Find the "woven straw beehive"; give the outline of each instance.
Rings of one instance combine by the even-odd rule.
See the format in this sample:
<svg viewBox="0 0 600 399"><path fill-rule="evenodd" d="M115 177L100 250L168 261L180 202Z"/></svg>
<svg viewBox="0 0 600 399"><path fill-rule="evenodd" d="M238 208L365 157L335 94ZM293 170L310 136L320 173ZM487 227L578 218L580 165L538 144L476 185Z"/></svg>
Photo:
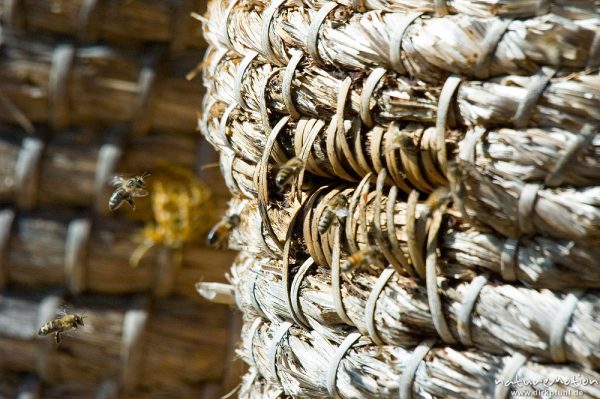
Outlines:
<svg viewBox="0 0 600 399"><path fill-rule="evenodd" d="M241 397L442 398L517 397L515 381L526 381L517 388L533 396L547 388L555 395L600 398L600 271L598 262L600 237L600 86L600 9L594 1L364 1L346 2L212 0L203 21L208 48L203 68L206 93L199 125L207 140L219 151L223 175L234 197L227 214L238 214L241 221L229 238L230 247L241 251L231 271L235 300L245 317L240 354L250 367L239 392ZM292 186L279 190L275 179L284 164L295 156L303 164ZM344 211L328 230L318 228L332 201L341 194L348 198ZM358 268L348 267L353 257L370 252L377 255Z"/></svg>
<svg viewBox="0 0 600 399"><path fill-rule="evenodd" d="M188 82L184 76L197 65L204 41L189 12L199 12L202 2L183 0L86 1L57 1L45 2L0 0L1 42L0 85L0 398L215 398L228 392L237 382L234 346L241 327L238 317L224 308L209 306L196 295L194 285L199 280L225 281L224 273L235 257L230 253L206 247L203 236L226 205L226 189L217 170L198 171L200 166L218 161L216 154L197 134L196 112L203 90L200 80ZM135 213L127 205L110 214L107 202L113 189L106 184L115 174L140 174L145 171L152 174L146 181L150 197L137 199ZM40 338L36 334L41 325L54 318L61 305L70 306L69 312L86 314L85 327L56 344L51 337Z"/></svg>

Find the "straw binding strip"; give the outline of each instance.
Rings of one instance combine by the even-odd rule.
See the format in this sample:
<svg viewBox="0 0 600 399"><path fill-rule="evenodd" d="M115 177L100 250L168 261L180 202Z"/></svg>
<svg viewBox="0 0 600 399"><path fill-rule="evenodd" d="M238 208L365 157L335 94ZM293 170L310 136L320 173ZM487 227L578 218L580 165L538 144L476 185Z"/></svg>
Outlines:
<svg viewBox="0 0 600 399"><path fill-rule="evenodd" d="M338 223L333 226L334 241L332 255L331 277L332 281L332 292L334 295L334 303L338 316L348 325L354 326L354 324L347 314L343 304L341 292L340 269L340 244L342 231Z"/></svg>
<svg viewBox="0 0 600 399"><path fill-rule="evenodd" d="M312 59L318 64L322 64L323 62L319 54L318 49L318 41L319 33L321 26L326 18L330 12L336 8L339 4L335 2L328 2L318 11L312 20L307 33L306 40L306 47L309 54Z"/></svg>
<svg viewBox="0 0 600 399"><path fill-rule="evenodd" d="M500 257L501 275L503 280L507 282L512 282L517 280L517 263L516 256L518 252L519 243L519 239L507 239L504 244L501 251Z"/></svg>
<svg viewBox="0 0 600 399"><path fill-rule="evenodd" d="M334 398L339 398L339 393L336 386L337 374L339 366L341 361L344 357L349 349L361 338L361 334L356 332L348 335L340 345L337 349L328 370L327 375L327 389L330 396Z"/></svg>
<svg viewBox="0 0 600 399"><path fill-rule="evenodd" d="M401 56L402 44L402 40L407 28L418 18L424 14L421 12L412 13L406 14L400 23L396 26L391 34L390 40L389 57L391 66L393 70L401 74L406 74L406 69L403 64Z"/></svg>
<svg viewBox="0 0 600 399"><path fill-rule="evenodd" d="M18 155L15 167L16 199L17 205L21 208L27 209L32 208L36 200L38 184L37 183L40 171L40 166L44 145L42 141L36 138L27 137L23 140L21 148Z"/></svg>
<svg viewBox="0 0 600 399"><path fill-rule="evenodd" d="M65 258L64 260L65 274L70 292L74 294L78 294L85 290L86 282L85 260L86 252L89 241L91 230L91 220L87 218L79 218L71 221L68 226L65 248Z"/></svg>
<svg viewBox="0 0 600 399"><path fill-rule="evenodd" d="M468 287L468 290L461 306L459 309L457 316L457 327L459 339L462 345L469 346L473 345L470 328L471 326L471 316L477 300L482 289L488 281L488 275L479 275L473 279Z"/></svg>
<svg viewBox="0 0 600 399"><path fill-rule="evenodd" d="M134 300L131 308L127 310L123 319L122 337L120 359L121 357L121 383L124 392L127 392L136 385L141 364L142 350L143 341L142 336L146 326L148 317L149 299L146 297L139 297Z"/></svg>
<svg viewBox="0 0 600 399"><path fill-rule="evenodd" d="M153 59L149 65L144 66L140 72L138 80L138 95L135 100L133 118L131 124L131 131L133 135L138 135L147 133L151 126L151 120L150 115L152 111L151 107L152 103L151 98L152 91L157 78L156 72L153 64L158 61L158 54L153 54Z"/></svg>
<svg viewBox="0 0 600 399"><path fill-rule="evenodd" d="M385 286L394 273L395 272L394 268L386 268L379 276L369 295L365 308L365 324L370 337L378 345L382 345L384 344L379 335L375 326L375 311L377 302Z"/></svg>
<svg viewBox="0 0 600 399"><path fill-rule="evenodd" d="M80 41L87 42L97 41L98 37L98 26L97 22L98 0L83 0L81 4L81 8L79 12L77 23L77 36Z"/></svg>
<svg viewBox="0 0 600 399"><path fill-rule="evenodd" d="M549 346L551 357L553 362L560 363L567 360L564 345L564 339L566 332L578 303L585 292L584 290L578 290L568 293L566 296L558 311L551 329Z"/></svg>
<svg viewBox="0 0 600 399"><path fill-rule="evenodd" d="M508 398L509 388L510 390L511 385L503 383L508 381L513 380L518 371L527 361L528 357L519 352L515 352L508 361L505 365L502 371L501 375L499 379L502 383L496 385L494 392L494 399L504 399Z"/></svg>
<svg viewBox="0 0 600 399"><path fill-rule="evenodd" d="M239 0L233 0L229 6L227 8L225 12L223 24L223 36L225 40L225 46L230 49L234 51L234 47L228 32L229 22L230 15L233 9L237 4Z"/></svg>
<svg viewBox="0 0 600 399"><path fill-rule="evenodd" d="M451 75L446 80L442 88L438 102L438 110L436 120L436 142L438 161L443 173L447 176L448 167L448 163L446 149L446 130L448 122L448 116L452 99L454 95L461 83L461 77L457 75Z"/></svg>
<svg viewBox="0 0 600 399"><path fill-rule="evenodd" d="M371 127L374 125L371 115L370 108L370 101L374 90L377 85L386 72L384 68L380 67L373 70L369 75L363 87L360 98L360 115L361 119L366 126Z"/></svg>
<svg viewBox="0 0 600 399"><path fill-rule="evenodd" d="M300 303L300 291L301 283L310 267L314 264L314 260L312 258L308 258L302 265L297 272L294 277L291 286L291 290L290 294L291 298L291 302L294 313L302 322L303 326L309 327L308 321L301 308Z"/></svg>
<svg viewBox="0 0 600 399"><path fill-rule="evenodd" d="M288 333L292 323L285 321L280 324L280 325L273 335L271 346L268 353L269 353L270 363L274 377L280 385L281 381L277 373L277 355L279 347L281 342Z"/></svg>
<svg viewBox="0 0 600 399"><path fill-rule="evenodd" d="M525 184L522 189L519 197L518 208L518 223L521 234L533 234L535 231L535 227L533 219L533 213L539 190L542 186L539 184Z"/></svg>
<svg viewBox="0 0 600 399"><path fill-rule="evenodd" d="M556 70L550 68L548 69L542 68L537 75L534 76L527 88L527 92L521 103L519 105L515 114L513 123L516 128L523 128L527 126L534 110L535 106L543 94L546 87L556 72Z"/></svg>
<svg viewBox="0 0 600 399"><path fill-rule="evenodd" d="M597 131L592 125L586 124L576 136L567 146L566 150L559 159L545 179L544 183L546 187L552 188L561 185L564 179L563 175L567 166L583 152L593 139Z"/></svg>
<svg viewBox="0 0 600 399"><path fill-rule="evenodd" d="M50 114L50 124L55 129L59 129L68 125L69 119L69 106L68 99L69 99L67 87L69 75L75 58L75 50L73 46L69 44L65 44L57 46L52 55L52 63L49 76L48 87L48 95Z"/></svg>
<svg viewBox="0 0 600 399"><path fill-rule="evenodd" d="M15 212L11 209L4 209L0 211L0 289L5 287L8 281L7 261L6 260L7 256L8 244L11 234L12 227L15 217Z"/></svg>
<svg viewBox="0 0 600 399"><path fill-rule="evenodd" d="M301 115L297 110L293 102L291 91L292 82L297 67L303 56L302 51L294 51L293 55L285 69L282 84L281 90L284 103L287 110L293 119L299 119Z"/></svg>
<svg viewBox="0 0 600 399"><path fill-rule="evenodd" d="M242 109L249 111L249 109L246 104L241 91L242 87L243 79L246 71L252 62L258 55L258 52L252 51L247 54L239 65L235 75L234 84L234 93L236 100Z"/></svg>
<svg viewBox="0 0 600 399"><path fill-rule="evenodd" d="M105 186L115 171L118 163L122 155L122 150L120 146L112 143L104 143L99 150L94 182L95 204L94 204L96 212L105 213L108 211L105 200L104 191Z"/></svg>
<svg viewBox="0 0 600 399"><path fill-rule="evenodd" d="M497 20L489 29L486 33L481 46L481 51L477 58L475 65L475 76L479 79L486 79L489 75L489 65L492 57L499 43L506 32L512 20L508 19L506 20Z"/></svg>
<svg viewBox="0 0 600 399"><path fill-rule="evenodd" d="M260 43L262 54L266 59L270 63L281 65L274 52L271 44L270 39L269 33L273 17L280 7L284 4L286 0L274 0L263 14L263 17L260 35Z"/></svg>
<svg viewBox="0 0 600 399"><path fill-rule="evenodd" d="M399 395L400 399L410 399L413 397L412 392L412 386L417 369L435 343L435 339L431 338L422 341L413 351L405 366L400 378L399 389Z"/></svg>

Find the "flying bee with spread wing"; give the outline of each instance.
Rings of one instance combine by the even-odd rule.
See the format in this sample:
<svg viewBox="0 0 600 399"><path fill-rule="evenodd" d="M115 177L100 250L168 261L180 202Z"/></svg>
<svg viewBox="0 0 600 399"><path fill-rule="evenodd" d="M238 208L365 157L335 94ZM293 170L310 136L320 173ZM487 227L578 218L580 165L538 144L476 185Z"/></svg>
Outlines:
<svg viewBox="0 0 600 399"><path fill-rule="evenodd" d="M232 230L239 225L240 221L240 217L236 213L231 215L225 215L210 231L207 236L207 243L214 247L218 247L227 237Z"/></svg>
<svg viewBox="0 0 600 399"><path fill-rule="evenodd" d="M380 252L376 248L370 247L355 252L349 256L347 260L342 266L342 271L347 272L351 272L357 269L362 269L370 265L381 263L381 257Z"/></svg>
<svg viewBox="0 0 600 399"><path fill-rule="evenodd" d="M294 157L289 160L282 165L279 169L275 179L275 183L279 190L281 191L293 183L300 173L304 164L302 160L298 157Z"/></svg>
<svg viewBox="0 0 600 399"><path fill-rule="evenodd" d="M328 231L334 220L338 220L347 216L348 212L348 200L346 196L342 194L337 194L336 196L329 200L319 220L318 225L318 230L320 234L324 234Z"/></svg>
<svg viewBox="0 0 600 399"><path fill-rule="evenodd" d="M57 345L61 342L60 334L70 331L77 330L79 326L84 326L83 320L86 316L77 314L71 314L67 313L67 309L63 308L58 311L59 317L44 324L38 331L38 336L45 336L53 333L54 334Z"/></svg>
<svg viewBox="0 0 600 399"><path fill-rule="evenodd" d="M121 176L114 176L110 183L116 187L109 200L109 207L111 211L115 211L126 201L132 209L135 210L135 204L133 198L138 197L144 197L148 195L148 192L145 188L145 183L144 179L151 175L147 172L142 173L144 174L127 179Z"/></svg>

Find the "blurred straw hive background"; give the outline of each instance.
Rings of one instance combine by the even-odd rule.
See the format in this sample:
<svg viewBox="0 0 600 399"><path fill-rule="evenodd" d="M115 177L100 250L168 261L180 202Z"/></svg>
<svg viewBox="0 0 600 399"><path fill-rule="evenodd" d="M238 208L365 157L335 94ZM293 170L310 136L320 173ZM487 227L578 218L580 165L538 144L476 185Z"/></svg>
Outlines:
<svg viewBox="0 0 600 399"><path fill-rule="evenodd" d="M239 392L242 398L310 397L373 398L507 398L513 396L508 381L526 381L517 388L535 397L545 388L565 397L600 398L600 252L600 73L600 8L596 1L456 0L270 1L212 0L202 20L207 47L203 73L206 90L199 124L204 135L219 152L225 181L234 196L227 214L241 221L229 237L229 246L241 251L232 267L232 295L245 317L239 354L250 367ZM204 285L207 296L227 293ZM285 171L295 178L283 188Z"/></svg>
<svg viewBox="0 0 600 399"><path fill-rule="evenodd" d="M1 42L0 83L0 398L216 398L232 389L239 379L233 351L241 326L237 316L227 308L211 306L198 296L193 285L200 280L222 281L233 258L229 252L208 248L204 244L206 232L225 208L229 196L217 169L200 169L219 159L197 132L196 114L204 91L199 79L188 81L184 76L198 65L205 47L200 28L189 15L206 8L202 1L188 0L17 1L0 0ZM135 213L126 204L114 214L107 209L112 188L105 183L115 174L140 174L146 170L152 174L146 180L151 196L137 199ZM86 327L56 345L52 337L38 339L37 328L55 317L57 308L68 304L73 312L86 314Z"/></svg>

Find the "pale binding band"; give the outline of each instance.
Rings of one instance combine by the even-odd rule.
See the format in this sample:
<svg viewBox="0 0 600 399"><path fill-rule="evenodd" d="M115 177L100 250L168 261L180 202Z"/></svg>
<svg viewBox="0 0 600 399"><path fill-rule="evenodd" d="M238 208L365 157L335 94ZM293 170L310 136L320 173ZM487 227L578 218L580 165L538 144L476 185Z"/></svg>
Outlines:
<svg viewBox="0 0 600 399"><path fill-rule="evenodd" d="M98 8L98 0L82 0L81 6L77 22L77 36L80 41L87 42L97 41L98 36L98 27L95 18Z"/></svg>
<svg viewBox="0 0 600 399"><path fill-rule="evenodd" d="M515 239L507 239L504 244L501 251L500 258L501 275L503 280L507 282L512 282L517 280L517 268L518 262L517 257L519 244L519 240Z"/></svg>
<svg viewBox="0 0 600 399"><path fill-rule="evenodd" d="M438 110L436 120L436 142L438 161L444 175L448 174L446 146L446 130L448 122L448 116L451 103L455 93L460 85L461 81L461 77L457 75L450 75L444 83L438 102Z"/></svg>
<svg viewBox="0 0 600 399"><path fill-rule="evenodd" d="M370 101L375 88L387 71L383 68L380 67L375 69L371 72L366 80L361 93L360 100L360 117L364 124L368 127L372 127L374 123L372 119L370 107Z"/></svg>
<svg viewBox="0 0 600 399"><path fill-rule="evenodd" d="M257 317L252 324L249 330L248 331L248 336L250 341L249 343L249 347L252 365L258 369L258 365L256 361L254 347L254 341L256 333L258 330L263 320L259 317Z"/></svg>
<svg viewBox="0 0 600 399"><path fill-rule="evenodd" d="M4 209L0 211L0 289L4 288L8 282L8 272L7 268L8 264L7 260L8 252L8 244L11 234L12 227L15 217L15 212L11 209Z"/></svg>
<svg viewBox="0 0 600 399"><path fill-rule="evenodd" d="M152 120L150 116L152 112L152 97L151 99L152 90L157 79L156 72L153 65L148 65L142 68L138 80L138 94L135 100L134 110L131 129L133 134L143 134L147 133L151 126Z"/></svg>
<svg viewBox="0 0 600 399"><path fill-rule="evenodd" d="M447 15L448 15L448 10L446 0L434 0L434 4L435 16L438 17L443 17Z"/></svg>
<svg viewBox="0 0 600 399"><path fill-rule="evenodd" d="M444 342L448 344L456 344L456 341L451 332L443 313L442 305L438 290L437 281L437 258L438 236L442 220L444 207L440 207L433 215L427 241L426 272L426 286L429 305L433 323L436 330Z"/></svg>
<svg viewBox="0 0 600 399"><path fill-rule="evenodd" d="M521 234L533 234L535 231L535 225L533 215L538 195L538 191L542 186L538 184L525 184L521 191L518 204L518 223Z"/></svg>
<svg viewBox="0 0 600 399"><path fill-rule="evenodd" d="M85 271L87 248L91 231L91 220L86 218L82 218L73 220L69 223L67 233L65 248L65 274L70 292L77 295L84 291L86 286L86 269Z"/></svg>
<svg viewBox="0 0 600 399"><path fill-rule="evenodd" d="M263 15L263 19L261 27L260 38L260 43L262 54L268 62L275 64L281 65L281 63L278 59L272 47L269 34L272 21L275 14L279 9L285 2L287 0L274 0L270 5Z"/></svg>
<svg viewBox="0 0 600 399"><path fill-rule="evenodd" d="M348 335L340 345L337 349L327 372L327 389L330 396L336 399L340 397L337 388L337 374L341 361L344 357L350 348L361 338L361 334L356 332Z"/></svg>
<svg viewBox="0 0 600 399"><path fill-rule="evenodd" d="M268 106L267 101L267 93L268 87L270 80L275 74L279 73L279 69L274 69L264 80L261 85L259 93L259 105L261 117L261 121L263 126L264 133L268 136L271 132L271 128L269 118Z"/></svg>
<svg viewBox="0 0 600 399"><path fill-rule="evenodd" d="M16 201L20 208L27 209L33 207L36 201L38 181L40 170L41 157L43 152L44 145L40 139L28 137L23 140L21 149L18 155L15 167Z"/></svg>
<svg viewBox="0 0 600 399"><path fill-rule="evenodd" d="M472 346L473 344L471 333L471 316L480 293L482 289L488 282L488 275L479 275L473 279L468 287L468 289L464 299L459 309L457 316L457 327L459 339L462 344L466 346Z"/></svg>
<svg viewBox="0 0 600 399"><path fill-rule="evenodd" d="M508 398L509 389L513 386L504 382L506 382L513 380L519 370L527 361L528 357L519 352L515 352L510 359L506 362L499 379L502 382L496 386L494 392L494 399L504 399Z"/></svg>
<svg viewBox="0 0 600 399"><path fill-rule="evenodd" d="M375 324L375 314L377 302L384 288L389 280L396 271L392 268L386 268L378 278L372 289L365 306L365 322L367 330L373 342L379 345L383 345L384 343L381 339L377 331Z"/></svg>
<svg viewBox="0 0 600 399"><path fill-rule="evenodd" d="M105 196L104 197L105 188L111 177L114 173L121 158L122 154L122 149L117 145L113 143L107 143L102 145L98 152L97 165L95 173L94 187L95 197L95 204L94 204L96 212L104 214L108 211L108 209Z"/></svg>
<svg viewBox="0 0 600 399"><path fill-rule="evenodd" d="M556 72L554 69L550 69L542 68L537 75L533 76L530 83L526 89L527 91L525 96L519 105L515 114L513 123L516 128L525 128L528 124L534 110L535 106L543 94L546 87Z"/></svg>
<svg viewBox="0 0 600 399"><path fill-rule="evenodd" d="M393 70L401 74L406 74L406 70L403 64L401 56L402 45L402 41L407 28L418 18L424 14L421 12L412 13L406 14L400 23L396 26L391 34L389 48L389 54L390 64Z"/></svg>
<svg viewBox="0 0 600 399"><path fill-rule="evenodd" d="M275 379L277 383L281 384L280 378L277 372L277 355L281 342L288 333L292 323L286 321L281 323L277 329L273 334L271 345L269 349L268 354L270 362L271 370Z"/></svg>
<svg viewBox="0 0 600 399"><path fill-rule="evenodd" d="M229 118L234 110L238 107L238 104L234 103L229 105L223 113L219 122L219 135L221 136L222 144L225 148L232 149L231 141L228 134L227 135L227 130L229 126Z"/></svg>
<svg viewBox="0 0 600 399"><path fill-rule="evenodd" d="M52 380L50 373L53 371L50 369L49 358L50 354L53 350L55 345L54 339L45 339L43 340L39 340L39 347L37 351L36 368L37 373L43 380L48 381ZM57 295L50 295L43 299L40 304L38 313L37 326L42 326L46 323L56 318L62 299Z"/></svg>
<svg viewBox="0 0 600 399"><path fill-rule="evenodd" d="M254 51L252 51L247 54L239 65L235 75L234 84L234 93L236 100L242 109L249 110L246 104L242 94L242 85L243 81L246 71L254 59L257 57L258 53Z"/></svg>
<svg viewBox="0 0 600 399"><path fill-rule="evenodd" d="M251 277L252 281L251 286L251 294L250 299L252 303L252 305L254 309L261 317L265 317L266 319L266 315L262 309L261 305L256 296L256 286L258 278L259 277L257 272L253 270L252 269L251 273L253 277ZM238 307L241 311L243 309L241 305L238 302ZM236 301L237 299L237 294L236 296Z"/></svg>
<svg viewBox="0 0 600 399"><path fill-rule="evenodd" d="M123 320L122 336L120 356L121 362L121 381L123 392L127 393L136 386L139 376L142 359L142 345L143 343L142 336L146 326L148 315L149 299L144 297L136 299L129 310L125 314Z"/></svg>
<svg viewBox="0 0 600 399"><path fill-rule="evenodd" d="M230 26L229 21L230 15L234 7L235 7L239 0L233 0L226 9L223 22L222 21L223 31L223 36L225 40L225 47L230 48L228 49L234 50L234 47L232 43L229 35L228 28Z"/></svg>
<svg viewBox="0 0 600 399"><path fill-rule="evenodd" d="M318 38L321 26L326 18L332 10L334 10L339 4L333 1L326 3L315 15L311 22L307 33L306 40L306 46L308 53L317 64L322 64L323 62L319 54L318 49Z"/></svg>
<svg viewBox="0 0 600 399"><path fill-rule="evenodd" d="M342 231L338 223L333 226L334 241L332 255L332 259L331 274L332 292L334 296L334 303L338 316L348 325L354 326L354 324L347 314L344 307L342 298L341 289L340 261L341 243L340 244Z"/></svg>
<svg viewBox="0 0 600 399"><path fill-rule="evenodd" d="M475 65L475 78L482 79L489 77L489 65L492 57L499 43L506 32L512 20L509 19L505 20L499 19L494 22L486 33L486 34L481 45L481 51L477 58Z"/></svg>
<svg viewBox="0 0 600 399"><path fill-rule="evenodd" d="M22 6L21 0L5 0L4 2L2 16L2 22L8 27L12 29L18 29L22 28L20 22L22 22L20 19L25 13Z"/></svg>
<svg viewBox="0 0 600 399"><path fill-rule="evenodd" d="M423 341L414 349L410 357L405 365L401 374L399 386L399 395L400 399L410 399L413 397L412 390L413 383L417 369L435 343L435 339L431 338Z"/></svg>
<svg viewBox="0 0 600 399"><path fill-rule="evenodd" d="M300 320L302 322L301 325L308 327L310 326L308 320L304 314L300 302L300 290L302 281L305 277L308 271L314 263L314 261L312 258L308 258L302 265L296 273L292 281L290 292L291 302L294 313Z"/></svg>
<svg viewBox="0 0 600 399"><path fill-rule="evenodd" d="M52 63L49 75L48 84L48 95L50 115L50 123L54 129L59 129L68 125L69 121L69 101L70 97L68 91L68 82L70 73L75 57L75 50L73 46L69 44L65 44L57 46L52 55Z"/></svg>
<svg viewBox="0 0 600 399"><path fill-rule="evenodd" d="M565 362L567 359L564 346L564 338L574 312L581 297L585 294L585 290L576 290L567 294L563 302L558 310L558 314L556 314L551 328L549 346L552 361L558 363Z"/></svg>
<svg viewBox="0 0 600 399"><path fill-rule="evenodd" d="M595 30L594 36L588 53L588 57L586 67L591 68L598 67L600 64L600 30Z"/></svg>
<svg viewBox="0 0 600 399"><path fill-rule="evenodd" d="M303 55L301 51L294 51L293 55L288 64L284 72L284 77L283 77L281 90L284 103L287 110L293 119L299 119L301 115L297 110L294 104L291 93L291 89L292 83L296 69L298 65L301 60Z"/></svg>
<svg viewBox="0 0 600 399"><path fill-rule="evenodd" d="M591 142L597 133L597 129L592 125L586 124L570 143L566 147L565 151L561 156L550 172L546 177L544 182L545 186L551 188L560 186L564 179L564 172L567 166L582 153Z"/></svg>

